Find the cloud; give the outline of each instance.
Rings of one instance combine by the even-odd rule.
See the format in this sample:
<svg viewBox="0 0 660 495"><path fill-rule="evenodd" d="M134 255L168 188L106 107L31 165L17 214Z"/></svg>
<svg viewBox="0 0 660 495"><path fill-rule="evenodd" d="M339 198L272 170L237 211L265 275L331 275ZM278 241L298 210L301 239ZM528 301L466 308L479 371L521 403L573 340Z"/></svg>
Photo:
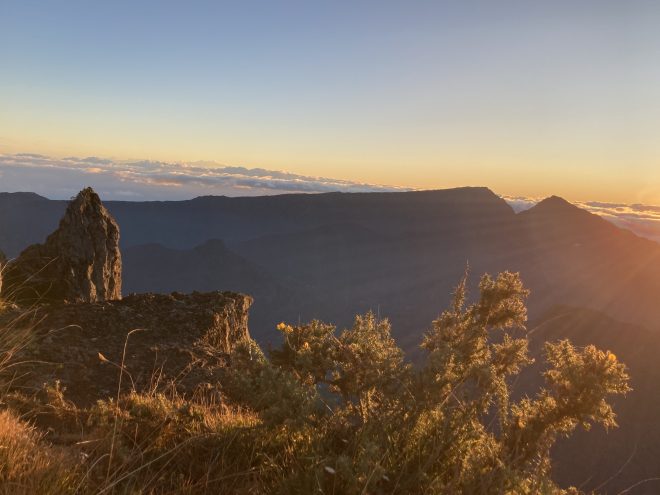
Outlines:
<svg viewBox="0 0 660 495"><path fill-rule="evenodd" d="M69 198L86 186L92 186L106 199L160 200L167 199L187 199L202 195L257 195L287 193L358 192L370 192L406 190L395 186L386 186L343 180L299 175L287 172L253 168L223 166L214 162L170 163L155 161L118 161L96 157L77 157L55 158L39 154L22 153L18 154L0 154L0 174L2 181L0 188L4 191L30 191L55 199Z"/></svg>
<svg viewBox="0 0 660 495"><path fill-rule="evenodd" d="M593 201L586 202L575 202L574 204L606 219L619 227L630 230L640 236L660 242L660 206L639 204L612 203ZM505 201L517 212L523 211L530 208L539 202L541 198L512 197L502 196Z"/></svg>
<svg viewBox="0 0 660 495"><path fill-rule="evenodd" d="M344 180L298 175L289 172L221 165L214 162L170 163L146 160L138 161L120 161L96 157L77 157L55 158L39 154L21 153L17 154L0 154L0 190L8 192L23 191L34 192L53 199L68 199L84 187L93 186L105 200L147 200L188 199L203 195L225 195L230 196L261 195L287 193L364 192L402 191L407 189L394 186L377 185ZM637 204L611 203L592 201L575 204L639 235L660 242L660 206ZM530 208L538 202L540 198L502 196L517 213Z"/></svg>
<svg viewBox="0 0 660 495"><path fill-rule="evenodd" d="M529 198L523 197L519 197L501 196L512 208L516 213L526 210L530 208L540 201L539 199Z"/></svg>

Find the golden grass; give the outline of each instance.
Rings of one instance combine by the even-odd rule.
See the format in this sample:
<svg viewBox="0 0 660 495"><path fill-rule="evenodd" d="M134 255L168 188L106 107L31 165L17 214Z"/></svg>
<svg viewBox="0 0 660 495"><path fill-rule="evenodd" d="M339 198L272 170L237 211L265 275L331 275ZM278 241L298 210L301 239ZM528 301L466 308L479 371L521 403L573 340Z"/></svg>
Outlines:
<svg viewBox="0 0 660 495"><path fill-rule="evenodd" d="M0 494L58 494L65 493L71 490L77 474L73 460L64 452L51 446L43 441L43 435L32 426L21 420L9 411L0 411Z"/></svg>

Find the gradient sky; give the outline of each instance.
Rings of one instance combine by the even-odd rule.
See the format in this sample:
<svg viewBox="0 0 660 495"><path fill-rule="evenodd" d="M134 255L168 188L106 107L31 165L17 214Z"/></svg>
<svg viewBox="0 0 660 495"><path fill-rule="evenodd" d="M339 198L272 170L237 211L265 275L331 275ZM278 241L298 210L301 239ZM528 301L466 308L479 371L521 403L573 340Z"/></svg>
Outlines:
<svg viewBox="0 0 660 495"><path fill-rule="evenodd" d="M299 174L414 187L489 186L500 194L538 196L558 194L569 199L660 203L660 2L628 0L468 1L237 1L20 1L0 0L0 153L41 153L56 157L79 156L176 161L211 160L228 165L285 170Z"/></svg>

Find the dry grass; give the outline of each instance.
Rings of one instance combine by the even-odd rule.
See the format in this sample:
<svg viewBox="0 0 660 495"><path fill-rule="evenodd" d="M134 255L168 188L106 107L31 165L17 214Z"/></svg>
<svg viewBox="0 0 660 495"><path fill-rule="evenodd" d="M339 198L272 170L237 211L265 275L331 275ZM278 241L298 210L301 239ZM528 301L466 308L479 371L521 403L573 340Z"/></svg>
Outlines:
<svg viewBox="0 0 660 495"><path fill-rule="evenodd" d="M77 476L75 458L66 450L53 447L44 438L44 433L7 408L7 388L14 377L13 372L17 354L32 341L33 318L35 314L28 310L15 314L13 304L0 298L0 317L3 317L0 326L0 400L0 441L0 494L58 494L70 492Z"/></svg>
<svg viewBox="0 0 660 495"><path fill-rule="evenodd" d="M196 401L187 401L179 397L168 397L159 393L140 394L130 393L118 400L100 402L88 412L88 432L85 440L86 452L89 458L99 460L98 467L89 471L85 482L94 493L105 493L119 488L120 492L165 493L173 491L177 493L230 493L219 482L228 475L251 470L250 450L243 442L259 424L258 419L251 414L223 406Z"/></svg>
<svg viewBox="0 0 660 495"><path fill-rule="evenodd" d="M77 476L75 463L67 453L52 447L42 440L43 434L39 433L35 428L22 421L9 411L0 411L0 494L58 494L70 492Z"/></svg>
<svg viewBox="0 0 660 495"><path fill-rule="evenodd" d="M45 384L43 390L29 396L9 390L20 350L35 343L33 313L26 311L4 320L0 327L0 494L113 494L216 493L268 493L272 484L261 476L273 470L267 465L280 457L280 446L286 443L286 436L277 439L277 446L264 456L264 447L270 440L259 418L246 410L224 404L215 390L187 398L179 397L170 386L166 394L156 388L143 394L119 389L115 398L99 402L91 408L78 408L68 400L58 382ZM123 373L122 362L117 373Z"/></svg>
<svg viewBox="0 0 660 495"><path fill-rule="evenodd" d="M29 425L7 410L2 413L15 422L8 424L0 421L0 444L5 445L2 436L19 427L29 432L31 443L21 450L5 451L10 458L0 457L0 463L11 468L14 478L40 480L29 471L38 468L45 473L40 479L58 478L57 483L47 481L58 489L54 491L42 490L41 485L30 485L24 493L134 494L199 493L229 494L238 493L270 493L273 485L283 477L283 459L292 459L297 451L294 439L281 429L274 435L253 413L199 396L188 400L173 394L167 395L154 391L139 394L132 391L123 395L118 400L100 401L90 409L79 409L66 400L58 386L47 386L42 393L29 397L13 394L5 397L12 408L40 427ZM42 462L29 464L30 455L39 455ZM72 469L71 459L76 459L77 468Z"/></svg>

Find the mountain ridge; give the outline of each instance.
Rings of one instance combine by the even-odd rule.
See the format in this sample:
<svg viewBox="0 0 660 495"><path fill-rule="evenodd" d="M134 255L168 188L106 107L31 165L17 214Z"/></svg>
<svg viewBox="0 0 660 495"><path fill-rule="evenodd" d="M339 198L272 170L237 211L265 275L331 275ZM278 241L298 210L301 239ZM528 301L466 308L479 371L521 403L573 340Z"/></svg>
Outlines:
<svg viewBox="0 0 660 495"><path fill-rule="evenodd" d="M440 190L399 192L298 194L238 198L207 196L185 201L143 202L103 202L122 227L121 246L130 261L132 248L139 246L145 261L151 248L154 256L162 256L162 248L180 250L176 259L195 270L206 288L224 289L220 277L215 288L201 268L208 251L215 249L228 267L234 253L242 259L239 265L260 267L269 277L247 277L253 284L239 289L254 293L267 293L260 281L271 277L297 294L295 318L327 318L342 324L350 324L351 313L380 308L402 327L399 337L405 339L428 322L469 262L474 273L518 270L533 291L530 300L530 314L537 315L554 304L574 301L608 311L619 319L657 327L655 304L652 300L660 279L660 244L639 237L554 195L532 208L518 214L500 197L484 186ZM14 257L29 243L41 242L53 228L66 205L65 201L38 200L24 208L7 206L0 208L0 249ZM182 273L161 266L168 291ZM206 247L206 254L194 250L211 239L223 239L223 246ZM139 291L162 290L161 283L150 287L139 284ZM405 308L421 308L409 322ZM642 299L632 299L635 286L641 287ZM635 269L636 262L646 265L643 273ZM138 262L133 270L138 278L142 268ZM185 288L194 287L192 278ZM254 311L259 314L258 299Z"/></svg>
<svg viewBox="0 0 660 495"><path fill-rule="evenodd" d="M660 289L660 246L619 228L555 196L523 213L515 214L510 206L490 190L461 189L442 192L288 195L256 198L209 198L187 202L104 203L122 227L123 284L127 292L151 292L235 290L255 296L250 318L250 334L264 347L282 337L274 329L279 322L302 322L318 319L336 324L339 329L351 327L354 315L369 311L390 318L393 336L412 362L420 358L418 343L431 322L447 304L451 292L469 264L468 287L474 295L481 273L520 272L524 285L532 290L528 302L533 354L540 357L540 341L570 338L580 345L592 342L617 354L630 368L638 395L631 394L633 407L623 406L621 420L625 428L614 434L615 442L605 451L603 434L587 438L580 435L569 444L558 446L557 476L566 483L581 484L583 472L598 473L596 486L620 467L630 453L624 449L627 431L637 435L636 420L650 426L660 405L640 399L653 392L654 375L645 376L660 349L656 342L660 328L660 308L656 302ZM29 200L27 208L0 209L0 245L9 240L16 247L26 231L33 237L66 202ZM617 490L630 480L651 475L653 467L642 459L623 473L621 480L611 483ZM637 437L640 446L656 455L660 437L654 431L648 438ZM25 227L14 239L10 226ZM158 298L167 302L181 294ZM575 458L575 448L587 454ZM595 450L604 455L588 455Z"/></svg>

